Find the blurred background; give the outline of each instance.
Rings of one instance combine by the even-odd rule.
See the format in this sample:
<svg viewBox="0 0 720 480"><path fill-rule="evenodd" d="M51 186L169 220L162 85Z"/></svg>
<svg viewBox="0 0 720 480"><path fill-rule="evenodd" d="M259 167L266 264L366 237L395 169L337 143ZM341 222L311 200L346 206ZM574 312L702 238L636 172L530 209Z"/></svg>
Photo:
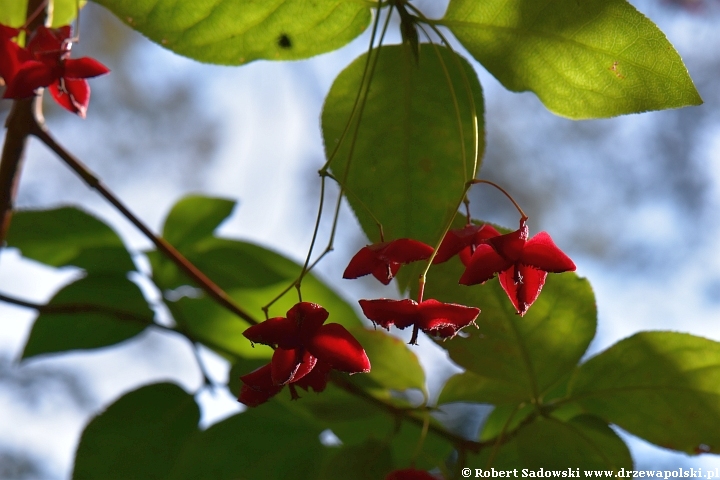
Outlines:
<svg viewBox="0 0 720 480"><path fill-rule="evenodd" d="M720 217L720 98L716 78L720 73L720 3L715 0L634 0L636 7L659 25L682 56L705 102L703 106L603 120L575 122L551 115L532 93L509 93L475 62L486 98L487 151L480 175L504 185L529 214L531 232L550 230L557 244L575 260L580 275L589 278L597 296L599 328L589 356L638 330L680 330L720 341ZM73 56L91 55L110 67L112 75L91 80L92 98L86 121L68 114L46 98L45 113L53 135L88 166L157 232L171 206L189 192L236 199L240 204L220 234L257 242L302 262L311 238L319 194L318 170L324 162L319 119L324 97L336 75L367 48L369 32L341 50L303 61L286 63L256 62L239 68L204 65L172 54L125 27L107 11L89 2L81 16L82 39ZM171 380L194 392L203 382L188 343L151 331L111 349L18 361L35 312L0 303L0 479L64 479L70 477L74 452L86 422L125 392L151 382ZM79 206L109 222L134 250L149 248L150 243L38 142L31 142L21 179L18 207L47 208L65 204ZM0 292L45 303L60 286L79 275L76 269L51 269L21 258L16 250L0 252ZM350 303L363 296L378 295L373 281L338 282L349 257L366 242L349 208L343 208L335 251L321 262L316 273L338 288ZM690 457L655 447L622 432L629 443L638 469L720 467L720 456ZM491 188L475 188L471 195L473 216L511 227L518 221L512 205ZM224 390L202 391L203 426L240 410L236 401ZM421 350L422 363L431 371L431 390L455 370L427 340ZM208 351L202 356L217 382L226 382L228 365ZM447 1L419 0L414 3L430 17L442 17ZM11 102L0 102L0 119L6 116ZM146 259L139 253L135 261L147 272ZM326 239L331 228L327 221L320 230ZM150 299L160 293L145 289ZM140 274L134 280L148 287Z"/></svg>

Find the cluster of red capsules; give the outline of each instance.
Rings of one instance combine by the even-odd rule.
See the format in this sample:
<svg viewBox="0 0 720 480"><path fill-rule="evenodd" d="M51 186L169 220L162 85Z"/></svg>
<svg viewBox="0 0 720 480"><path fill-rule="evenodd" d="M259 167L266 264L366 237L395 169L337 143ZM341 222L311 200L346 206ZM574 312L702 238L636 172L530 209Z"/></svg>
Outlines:
<svg viewBox="0 0 720 480"><path fill-rule="evenodd" d="M462 229L450 230L443 240L433 260L434 264L445 262L457 254L465 266L465 270L459 280L459 284L468 285L482 284L498 274L500 284L510 299L518 314L523 315L538 297L548 272L557 273L576 270L571 259L558 248L546 232L540 232L529 240L526 218L522 217L519 230L503 235L490 225L479 225L469 224ZM397 300L386 299L360 300L360 305L367 318L377 325L387 329L392 325L402 329L413 325L413 333L410 343L416 344L419 329L432 336L445 339L454 337L460 329L474 322L480 312L479 308L450 303L445 303L432 299L423 300L420 292L418 302L411 299ZM371 274L384 284L388 284L403 264L429 259L433 253L433 248L419 241L410 239L400 239L364 247L353 258L344 273L344 278L352 279Z"/></svg>
<svg viewBox="0 0 720 480"><path fill-rule="evenodd" d="M109 69L99 62L89 57L74 59L69 58L73 41L70 26L53 29L42 26L31 32L21 29L0 25L0 75L7 86L2 98L11 99L19 99L33 97L38 88L47 87L57 103L67 110L84 118L89 104L90 96L90 87L85 79L109 73ZM26 48L22 48L13 40L18 38L22 31L26 31L29 37Z"/></svg>

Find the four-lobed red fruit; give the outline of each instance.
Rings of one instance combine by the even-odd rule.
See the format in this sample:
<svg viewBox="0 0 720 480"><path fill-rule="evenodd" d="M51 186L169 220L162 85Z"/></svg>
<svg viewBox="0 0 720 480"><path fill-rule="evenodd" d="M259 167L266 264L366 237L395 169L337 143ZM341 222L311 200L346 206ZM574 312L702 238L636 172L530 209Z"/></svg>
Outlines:
<svg viewBox="0 0 720 480"><path fill-rule="evenodd" d="M371 274L386 286L394 278L401 265L427 259L433 254L433 248L426 244L412 239L403 238L395 240L371 245L364 247L352 258L343 274L343 278L352 279Z"/></svg>
<svg viewBox="0 0 720 480"><path fill-rule="evenodd" d="M419 303L411 299L398 300L386 299L376 299L372 300L359 300L360 305L367 318L384 328L389 329L392 324L401 329L412 325L430 335L445 339L454 337L458 331L468 325L473 324L480 312L479 308L449 303L443 303L433 299L429 299ZM412 339L410 343L415 343Z"/></svg>
<svg viewBox="0 0 720 480"><path fill-rule="evenodd" d="M16 99L32 97L38 88L47 87L55 100L64 108L84 118L89 104L90 89L86 79L108 73L109 69L94 59L87 57L70 59L71 41L71 26L52 29L42 26L35 31L29 41L26 49L21 48L11 40L18 35L19 30L0 25L0 73L7 86L3 98Z"/></svg>
<svg viewBox="0 0 720 480"><path fill-rule="evenodd" d="M297 381L310 372L317 361L325 362L335 369L350 373L370 372L370 362L364 350L357 340L342 325L335 323L323 324L328 317L328 312L322 306L308 302L300 302L289 310L286 317L275 317L249 328L242 334L252 342L274 346L275 350L270 365L273 384L282 385Z"/></svg>
<svg viewBox="0 0 720 480"><path fill-rule="evenodd" d="M557 273L576 270L576 267L572 260L555 245L548 233L542 231L528 240L528 229L524 221L521 221L520 228L508 234L489 238L486 243L478 246L458 283L465 285L472 285L482 283L492 278L495 274L499 274L499 281L518 313L523 316L537 298L544 284L548 272Z"/></svg>

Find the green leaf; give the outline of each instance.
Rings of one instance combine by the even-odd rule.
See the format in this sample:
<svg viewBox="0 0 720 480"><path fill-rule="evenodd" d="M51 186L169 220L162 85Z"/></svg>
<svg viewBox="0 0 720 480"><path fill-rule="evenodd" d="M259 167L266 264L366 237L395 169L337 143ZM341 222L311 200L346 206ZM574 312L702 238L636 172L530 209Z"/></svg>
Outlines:
<svg viewBox="0 0 720 480"><path fill-rule="evenodd" d="M364 348L371 363L372 368L368 374L354 375L350 378L374 383L382 388L400 391L410 389L418 389L426 396L425 381L425 375L416 355L400 340L383 332L370 330L360 327L350 328L351 332Z"/></svg>
<svg viewBox="0 0 720 480"><path fill-rule="evenodd" d="M468 51L507 88L513 91L533 91L552 113L575 119L609 117L623 114L702 104L701 99L680 57L663 33L648 19L624 0L558 0L547 2L515 0L451 0L445 16L439 23L448 27Z"/></svg>
<svg viewBox="0 0 720 480"><path fill-rule="evenodd" d="M83 8L87 2L86 0L52 0L53 7L52 14L53 14L51 27L56 28L71 24L78 15L78 7Z"/></svg>
<svg viewBox="0 0 720 480"><path fill-rule="evenodd" d="M186 444L172 472L167 478L174 480L187 479L203 479L224 480L238 479L303 480L317 477L324 457L331 451L320 443L319 436L324 428L312 419L296 415L279 403L271 402L231 417L214 425L205 431L196 433ZM150 478L145 476L137 478Z"/></svg>
<svg viewBox="0 0 720 480"><path fill-rule="evenodd" d="M175 204L166 218L163 228L163 237L174 246L179 249L186 245L190 245L212 235L222 222L226 220L235 208L236 202L232 200L195 195L191 195L183 198Z"/></svg>
<svg viewBox="0 0 720 480"><path fill-rule="evenodd" d="M82 268L92 273L123 272L135 270L134 263L118 235L106 224L81 210L69 206L57 209L40 211L20 211L15 213L7 238L8 246L19 248L25 257L56 267L72 265Z"/></svg>
<svg viewBox="0 0 720 480"><path fill-rule="evenodd" d="M581 366L570 384L570 400L577 403L587 411L621 427L631 433L663 447L695 454L708 450L713 453L720 453L720 387L720 343L691 335L673 332L641 332L619 342Z"/></svg>
<svg viewBox="0 0 720 480"><path fill-rule="evenodd" d="M143 296L138 286L121 275L90 275L62 288L51 300L35 321L23 352L22 359L42 354L61 352L72 350L98 348L113 345L133 337L152 324L154 315Z"/></svg>
<svg viewBox="0 0 720 480"><path fill-rule="evenodd" d="M73 475L74 479L96 479L167 478L184 444L197 429L200 413L193 397L174 384L163 383L143 387L125 395L89 423L83 433L77 450Z"/></svg>
<svg viewBox="0 0 720 480"><path fill-rule="evenodd" d="M374 242L379 241L379 230L368 210L382 223L386 240L407 237L434 244L438 241L445 225L456 211L464 189L465 182L474 176L484 149L483 96L476 74L468 63L445 48L421 44L418 66L411 53L401 45L385 46L373 53L379 55L353 152L353 158L349 159L353 133L358 121L356 115L330 166L334 176L342 180L347 176L348 199L366 235ZM326 99L322 115L322 125L326 154L329 159L338 145L351 114L367 59L367 54L358 58L337 77ZM475 138L471 105L479 123L477 159L475 166ZM456 111L453 93L458 106L459 118Z"/></svg>
<svg viewBox="0 0 720 480"><path fill-rule="evenodd" d="M385 477L393 468L392 454L388 444L372 438L362 444L339 447L323 467L320 480L336 480L341 478L345 480L377 480Z"/></svg>
<svg viewBox="0 0 720 480"><path fill-rule="evenodd" d="M21 27L25 22L27 10L27 0L0 0L0 24L13 27Z"/></svg>
<svg viewBox="0 0 720 480"><path fill-rule="evenodd" d="M424 297L479 307L483 310L476 321L478 328L466 328L467 338L459 336L442 344L447 350L451 359L468 371L452 378L441 392L439 403L466 401L497 404L518 403L535 399L539 400L569 372L573 370L587 348L595 333L596 325L596 308L593 292L588 282L573 273L550 274L538 299L523 317L519 317L496 278L483 285L467 287L456 284L463 267L457 258L433 267L430 271Z"/></svg>
<svg viewBox="0 0 720 480"><path fill-rule="evenodd" d="M565 423L552 418L545 419L541 417L527 427L517 438L518 450L524 465L530 468L542 467L555 469L570 468L597 468L617 470L621 468L632 469L633 463L627 446L607 424L596 417L587 415L576 417Z"/></svg>
<svg viewBox="0 0 720 480"><path fill-rule="evenodd" d="M621 468L631 470L633 465L629 450L623 441L606 423L595 417L588 415L582 415L565 422L551 417L547 418L541 417L522 429L512 440L500 446L493 456L493 446L484 449L480 455L469 456L468 467L473 468L489 469L493 467L497 469L528 468L536 471L540 468L550 470L572 472L574 476L581 475L580 471L584 469L592 469L617 471Z"/></svg>
<svg viewBox="0 0 720 480"><path fill-rule="evenodd" d="M93 0L99 4L105 6L129 26L176 53L204 62L231 65L240 65L257 59L280 60L293 60L305 58L340 48L362 33L370 22L370 4L365 2L340 0L271 0L265 1L235 0Z"/></svg>

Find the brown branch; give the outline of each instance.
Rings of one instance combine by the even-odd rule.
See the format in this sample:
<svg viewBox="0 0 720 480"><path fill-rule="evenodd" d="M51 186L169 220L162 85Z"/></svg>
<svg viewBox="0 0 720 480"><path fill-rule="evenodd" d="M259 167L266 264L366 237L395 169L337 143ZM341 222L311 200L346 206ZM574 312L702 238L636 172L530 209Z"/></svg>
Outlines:
<svg viewBox="0 0 720 480"><path fill-rule="evenodd" d="M42 90L38 95L31 98L15 100L6 121L5 126L7 130L0 160L0 248L4 243L11 221L15 198L17 193L22 167L22 163L29 135L36 118L42 118ZM33 31L45 22L46 14L43 7L47 0L30 0L27 5L26 16L31 19L27 27L28 31Z"/></svg>
<svg viewBox="0 0 720 480"><path fill-rule="evenodd" d="M35 120L30 134L38 138L63 160L69 167L75 171L88 186L94 189L115 207L149 239L161 252L194 281L198 284L200 288L219 304L239 317L253 325L259 323L254 317L235 303L226 292L211 280L169 243L164 239L157 236L114 195L81 161L68 152L52 138L44 125Z"/></svg>

